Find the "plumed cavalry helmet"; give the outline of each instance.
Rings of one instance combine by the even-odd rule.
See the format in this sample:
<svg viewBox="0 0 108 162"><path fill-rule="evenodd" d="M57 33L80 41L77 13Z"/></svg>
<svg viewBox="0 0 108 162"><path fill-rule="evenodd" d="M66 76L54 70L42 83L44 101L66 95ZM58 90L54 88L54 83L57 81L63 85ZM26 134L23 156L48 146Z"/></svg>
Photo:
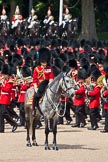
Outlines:
<svg viewBox="0 0 108 162"><path fill-rule="evenodd" d="M69 15L67 14L69 14L69 10L67 6L65 9L65 14Z"/></svg>
<svg viewBox="0 0 108 162"><path fill-rule="evenodd" d="M16 6L15 15L20 14L19 6L18 5Z"/></svg>
<svg viewBox="0 0 108 162"><path fill-rule="evenodd" d="M51 7L48 7L47 16L51 16Z"/></svg>
<svg viewBox="0 0 108 162"><path fill-rule="evenodd" d="M48 62L46 63L50 62L51 55L49 49L44 47L42 48L40 48L39 51L39 60L40 64L42 62Z"/></svg>
<svg viewBox="0 0 108 162"><path fill-rule="evenodd" d="M6 13L6 11L4 6L3 5L2 14L5 15Z"/></svg>

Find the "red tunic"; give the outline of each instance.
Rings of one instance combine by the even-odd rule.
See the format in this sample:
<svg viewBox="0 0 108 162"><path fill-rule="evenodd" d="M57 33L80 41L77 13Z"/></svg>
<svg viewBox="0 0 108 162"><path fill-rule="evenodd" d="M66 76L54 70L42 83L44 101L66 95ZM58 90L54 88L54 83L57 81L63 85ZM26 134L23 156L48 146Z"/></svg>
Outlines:
<svg viewBox="0 0 108 162"><path fill-rule="evenodd" d="M13 83L10 83L7 81L2 85L1 90L0 103L1 104L10 105L11 95L11 90L13 86Z"/></svg>
<svg viewBox="0 0 108 162"><path fill-rule="evenodd" d="M12 22L15 22L17 20L23 20L23 19L22 15L13 15L12 18Z"/></svg>
<svg viewBox="0 0 108 162"><path fill-rule="evenodd" d="M101 88L97 86L95 86L93 90L94 91L90 91L89 90L88 95L92 97L94 96L94 99L90 100L89 107L89 108L93 109L91 108L99 108L100 104L100 99L101 95L100 94Z"/></svg>
<svg viewBox="0 0 108 162"><path fill-rule="evenodd" d="M73 102L74 106L80 106L85 104L85 88L83 84L82 86L79 86L81 87L77 90L75 90L75 96ZM77 95L81 95L81 98L77 98Z"/></svg>
<svg viewBox="0 0 108 162"><path fill-rule="evenodd" d="M27 88L28 90L28 84L26 83L20 85L20 90L18 98L18 102L22 103L22 101L23 103L25 99L25 95Z"/></svg>
<svg viewBox="0 0 108 162"><path fill-rule="evenodd" d="M103 106L105 110L108 110L108 102L105 102ZM107 97L108 95L108 90L106 90L103 95L105 97Z"/></svg>
<svg viewBox="0 0 108 162"><path fill-rule="evenodd" d="M47 80L54 79L54 75L51 67L49 66L48 65L45 69L40 66L38 66L34 69L33 76L33 83L36 83L38 87L38 85L44 80Z"/></svg>

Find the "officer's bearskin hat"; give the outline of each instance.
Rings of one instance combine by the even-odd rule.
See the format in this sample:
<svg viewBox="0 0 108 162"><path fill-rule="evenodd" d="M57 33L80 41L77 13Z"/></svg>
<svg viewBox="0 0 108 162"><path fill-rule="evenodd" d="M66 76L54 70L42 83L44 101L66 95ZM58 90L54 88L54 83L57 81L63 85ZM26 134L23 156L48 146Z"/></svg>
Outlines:
<svg viewBox="0 0 108 162"><path fill-rule="evenodd" d="M104 60L104 65L103 63L104 70L108 76L108 55L107 55Z"/></svg>
<svg viewBox="0 0 108 162"><path fill-rule="evenodd" d="M1 73L6 75L10 75L10 66L7 64L3 64L3 66L1 68Z"/></svg>
<svg viewBox="0 0 108 162"><path fill-rule="evenodd" d="M27 77L32 76L32 71L28 66L24 66L21 68L21 72L23 77Z"/></svg>
<svg viewBox="0 0 108 162"><path fill-rule="evenodd" d="M78 79L84 79L84 80L88 77L85 69L84 68L80 68L79 70L78 68Z"/></svg>
<svg viewBox="0 0 108 162"><path fill-rule="evenodd" d="M93 80L93 81L97 81L97 80L101 75L101 71L100 73L99 69L94 70L92 73L91 71L91 76Z"/></svg>
<svg viewBox="0 0 108 162"><path fill-rule="evenodd" d="M77 61L74 59L70 60L69 61L69 67L77 69L78 68Z"/></svg>
<svg viewBox="0 0 108 162"><path fill-rule="evenodd" d="M25 61L25 65L29 67L32 67L33 65L33 59L29 56L27 57L26 57Z"/></svg>
<svg viewBox="0 0 108 162"><path fill-rule="evenodd" d="M40 48L39 51L39 62L48 62L46 63L50 62L51 55L49 49L44 47L42 48Z"/></svg>
<svg viewBox="0 0 108 162"><path fill-rule="evenodd" d="M23 61L21 56L18 54L14 54L12 57L12 63L16 66L21 66Z"/></svg>

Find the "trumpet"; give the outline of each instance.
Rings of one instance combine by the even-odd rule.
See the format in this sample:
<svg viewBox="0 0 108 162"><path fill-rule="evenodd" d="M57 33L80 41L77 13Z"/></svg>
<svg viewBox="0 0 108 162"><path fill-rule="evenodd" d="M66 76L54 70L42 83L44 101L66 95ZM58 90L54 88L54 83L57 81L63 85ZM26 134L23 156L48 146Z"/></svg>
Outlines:
<svg viewBox="0 0 108 162"><path fill-rule="evenodd" d="M30 75L29 77L18 78L16 81L16 85L17 83L18 85L22 83L29 82L27 83L31 83L33 79Z"/></svg>

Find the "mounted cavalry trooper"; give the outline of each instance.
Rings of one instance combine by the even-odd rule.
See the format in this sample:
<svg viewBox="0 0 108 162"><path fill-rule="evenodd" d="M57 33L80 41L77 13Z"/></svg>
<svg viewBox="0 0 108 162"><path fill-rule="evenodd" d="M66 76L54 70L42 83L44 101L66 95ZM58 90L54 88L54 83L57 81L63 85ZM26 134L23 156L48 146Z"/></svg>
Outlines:
<svg viewBox="0 0 108 162"><path fill-rule="evenodd" d="M45 26L49 25L53 25L54 23L54 18L51 14L51 9L52 8L48 7L47 15L46 15L44 20L43 21L43 22Z"/></svg>
<svg viewBox="0 0 108 162"><path fill-rule="evenodd" d="M6 13L5 7L3 5L2 14L0 17L0 19L1 23L6 22L8 25L9 23L9 21L7 16Z"/></svg>
<svg viewBox="0 0 108 162"><path fill-rule="evenodd" d="M72 16L73 15L69 14L69 10L67 6L65 9L65 13L63 15L63 19L62 24L63 28L65 28L69 25L68 24L72 22Z"/></svg>
<svg viewBox="0 0 108 162"><path fill-rule="evenodd" d="M28 27L28 28L32 28L36 23L38 17L37 16L35 13L35 11L32 7L31 13L28 19L29 26Z"/></svg>
<svg viewBox="0 0 108 162"><path fill-rule="evenodd" d="M18 26L18 24L22 22L23 20L23 18L21 14L20 13L19 6L17 4L16 8L15 13L12 17L12 28L11 26L12 29Z"/></svg>
<svg viewBox="0 0 108 162"><path fill-rule="evenodd" d="M54 78L54 75L52 69L49 64L50 60L50 53L49 49L45 48L40 48L39 51L39 65L36 67L35 68L33 72L33 80L35 92L33 106L35 108L39 107L38 103L40 98L41 98L44 93L47 86L49 82L52 82Z"/></svg>

